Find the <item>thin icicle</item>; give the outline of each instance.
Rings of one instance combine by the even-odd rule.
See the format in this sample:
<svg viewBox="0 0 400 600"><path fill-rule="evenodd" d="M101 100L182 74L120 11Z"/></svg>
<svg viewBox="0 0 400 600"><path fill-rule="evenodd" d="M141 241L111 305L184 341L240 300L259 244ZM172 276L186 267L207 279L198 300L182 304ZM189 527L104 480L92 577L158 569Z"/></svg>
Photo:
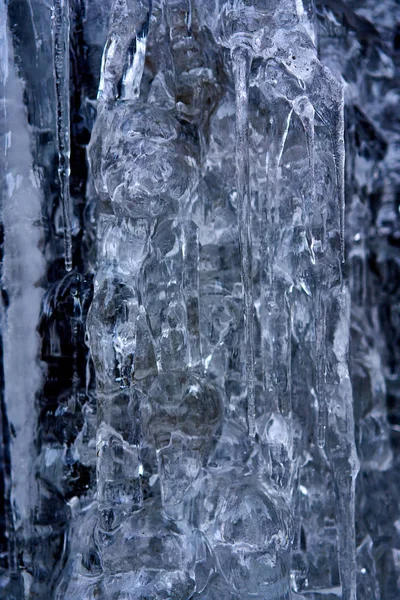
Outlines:
<svg viewBox="0 0 400 600"><path fill-rule="evenodd" d="M344 122L343 99L342 97L340 104L336 108L336 117L334 121L333 142L333 151L335 163L337 181L339 205L340 237L340 249L342 263L345 259L345 204L345 156L344 133Z"/></svg>
<svg viewBox="0 0 400 600"><path fill-rule="evenodd" d="M326 358L326 316L325 305L322 296L321 290L317 292L315 323L316 333L316 386L318 406L317 441L319 448L325 448L327 422L327 404L325 384ZM317 284L322 287L322 281Z"/></svg>
<svg viewBox="0 0 400 600"><path fill-rule="evenodd" d="M277 314L273 324L274 330L274 357L275 389L274 394L278 400L278 407L280 414L286 417L289 415L292 407L291 396L291 314L291 310L290 303L286 289L285 282L281 282L275 286L275 302Z"/></svg>
<svg viewBox="0 0 400 600"><path fill-rule="evenodd" d="M313 105L318 115L326 126L332 139L333 155L335 165L339 212L340 249L341 259L343 263L345 259L345 241L344 237L345 219L345 153L344 130L344 92L342 84L337 81L329 70L319 63L315 63L315 70L313 79L308 91ZM329 104L325 101L329 97Z"/></svg>
<svg viewBox="0 0 400 600"><path fill-rule="evenodd" d="M339 565L342 588L342 600L356 600L356 577L357 573L355 533L355 480L356 476L349 471L339 468L334 469L334 474L337 493L338 535L338 543Z"/></svg>
<svg viewBox="0 0 400 600"><path fill-rule="evenodd" d="M255 418L254 349L254 339L252 269L251 236L251 209L249 171L249 134L248 111L248 78L251 58L247 49L243 47L238 47L232 53L236 100L236 171L238 202L239 237L241 253L241 273L243 289L245 314L246 379L247 389L247 407L249 434L253 438L255 434Z"/></svg>
<svg viewBox="0 0 400 600"><path fill-rule="evenodd" d="M71 293L73 300L73 316L71 320L71 324L72 342L74 350L73 357L72 393L69 402L69 408L70 412L75 412L78 401L79 393L79 386L80 382L78 364L78 343L79 328L82 324L82 310L81 287L81 275L75 275L75 284L77 285L72 288Z"/></svg>
<svg viewBox="0 0 400 600"><path fill-rule="evenodd" d="M332 410L335 427L330 433L331 441L327 448L327 453L332 466L337 493L338 537L338 547L339 565L343 600L356 600L356 577L357 573L356 556L355 513L355 483L359 468L359 462L356 449L354 430L354 421L352 388L347 364L349 344L350 300L348 290L343 286L337 294L338 312L338 318L335 329L333 349L336 360L335 368L338 378L338 385L332 403Z"/></svg>
<svg viewBox="0 0 400 600"><path fill-rule="evenodd" d="M105 45L103 52L100 73L100 79L97 97L98 101L114 101L116 95L114 78L110 74L110 63L112 63L119 49L117 39L115 35L110 35Z"/></svg>
<svg viewBox="0 0 400 600"><path fill-rule="evenodd" d="M70 106L69 83L69 35L70 31L69 12L69 0L54 0L52 26L53 24L53 54L57 112L57 136L59 161L58 172L63 214L65 267L68 272L72 270L72 244L70 210L70 188L69 184L70 168Z"/></svg>
<svg viewBox="0 0 400 600"><path fill-rule="evenodd" d="M182 240L183 270L182 274L183 280L183 285L187 315L187 329L189 337L189 363L192 367L198 365L201 360L199 309L199 250L198 229L193 221L182 222Z"/></svg>
<svg viewBox="0 0 400 600"><path fill-rule="evenodd" d="M266 159L266 171L267 183L261 209L261 261L262 265L261 306L262 332L262 356L264 372L264 384L267 395L272 394L273 404L270 408L273 413L279 411L279 404L276 397L272 375L277 365L274 359L275 352L273 343L276 319L277 300L273 272L275 256L276 238L279 221L279 204L277 186L278 172L291 120L293 110L287 102L281 101L273 111L270 147Z"/></svg>
<svg viewBox="0 0 400 600"><path fill-rule="evenodd" d="M270 147L266 158L267 196L264 208L264 218L265 231L269 230L271 234L267 239L263 236L268 246L264 247L263 258L269 266L269 274L270 278L268 282L272 289L273 270L272 266L275 258L276 240L276 234L278 230L279 222L279 202L277 186L278 174L279 168L289 129L293 110L286 102L280 102L277 107L273 112L273 116L271 122L272 126Z"/></svg>
<svg viewBox="0 0 400 600"><path fill-rule="evenodd" d="M341 259L343 263L345 259L345 178L345 152L344 129L344 90L343 85L333 78L330 72L325 70L326 77L329 88L330 87L332 107L329 112L332 139L333 143L333 152L336 174L339 209L340 247Z"/></svg>
<svg viewBox="0 0 400 600"><path fill-rule="evenodd" d="M302 124L305 133L308 153L309 163L310 197L308 202L313 208L315 196L315 121L314 117L315 113L313 106L306 96L297 97L293 103L293 107L296 114L299 118Z"/></svg>

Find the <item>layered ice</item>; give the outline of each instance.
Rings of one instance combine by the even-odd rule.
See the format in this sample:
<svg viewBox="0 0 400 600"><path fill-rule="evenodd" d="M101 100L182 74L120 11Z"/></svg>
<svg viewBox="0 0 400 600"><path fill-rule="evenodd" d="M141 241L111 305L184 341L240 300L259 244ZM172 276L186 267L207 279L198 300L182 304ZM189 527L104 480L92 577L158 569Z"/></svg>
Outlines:
<svg viewBox="0 0 400 600"><path fill-rule="evenodd" d="M183 597L173 587L187 581L186 597L222 597L288 598L290 594L290 556L299 469L309 452L330 469L336 486L338 542L331 540L342 582L343 598L355 598L354 484L358 466L355 450L351 389L347 366L349 319L346 287L342 280L344 187L343 95L341 85L320 62L298 6L290 2L263 5L174 3L116 3L113 8L102 64L97 117L91 140L91 164L100 203L98 267L88 325L90 345L96 371L98 420L97 441L97 497L99 516L94 530L104 578L128 572L147 573L146 556L134 540L144 514L150 513L145 535L163 545L163 528L153 531L159 515L165 514L174 525L187 560L153 567L150 583L152 597ZM206 583L196 579L196 547L199 534L208 552ZM144 597L141 585L135 584L128 597ZM308 413L308 432L301 430L302 411ZM304 388L294 393L293 382L302 377ZM158 577L166 570L165 588Z"/></svg>

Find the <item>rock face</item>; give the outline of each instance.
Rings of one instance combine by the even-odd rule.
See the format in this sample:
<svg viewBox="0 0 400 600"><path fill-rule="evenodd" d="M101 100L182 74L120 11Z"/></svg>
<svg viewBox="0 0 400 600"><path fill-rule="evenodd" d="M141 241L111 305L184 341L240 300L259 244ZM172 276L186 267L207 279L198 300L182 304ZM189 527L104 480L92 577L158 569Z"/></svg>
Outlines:
<svg viewBox="0 0 400 600"><path fill-rule="evenodd" d="M55 0L53 7L42 0L0 0L1 132L4 159L1 175L3 361L0 442L0 510L0 588L7 599L108 600L320 600L324 598L395 600L400 583L399 422L400 411L398 290L400 281L399 136L400 10L397 1L276 0Z"/></svg>

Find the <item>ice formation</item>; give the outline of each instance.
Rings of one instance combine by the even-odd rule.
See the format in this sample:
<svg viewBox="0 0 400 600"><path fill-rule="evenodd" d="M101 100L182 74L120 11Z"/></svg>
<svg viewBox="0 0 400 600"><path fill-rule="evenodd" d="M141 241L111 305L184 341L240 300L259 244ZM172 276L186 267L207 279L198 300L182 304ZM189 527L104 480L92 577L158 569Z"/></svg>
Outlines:
<svg viewBox="0 0 400 600"><path fill-rule="evenodd" d="M69 82L70 77L69 68L69 40L70 34L69 11L69 0L55 0L52 18L54 47L53 48L54 77L56 89L57 121L57 139L59 152L58 169L63 215L65 264L66 271L72 270L72 249L70 207L70 188L69 184L70 172L70 105Z"/></svg>
<svg viewBox="0 0 400 600"><path fill-rule="evenodd" d="M395 600L400 586L399 423L398 346L399 221L398 90L400 55L400 11L397 1L347 0L125 0L0 0L1 135L4 158L1 215L3 236L1 325L4 370L1 403L0 453L3 469L0 485L0 589L7 599L106 600L330 600Z"/></svg>

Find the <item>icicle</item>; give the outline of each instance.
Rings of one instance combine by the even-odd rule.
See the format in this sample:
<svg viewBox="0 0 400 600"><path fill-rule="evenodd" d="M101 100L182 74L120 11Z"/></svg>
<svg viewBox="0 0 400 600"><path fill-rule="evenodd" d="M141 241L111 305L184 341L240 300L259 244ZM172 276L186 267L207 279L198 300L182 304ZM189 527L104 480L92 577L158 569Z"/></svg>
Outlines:
<svg viewBox="0 0 400 600"><path fill-rule="evenodd" d="M241 253L241 272L244 298L245 318L246 375L247 393L247 404L249 435L254 438L255 432L255 418L254 359L253 311L252 266L251 241L251 211L249 171L248 81L250 62L249 51L243 47L237 47L232 51L233 70L235 86L236 104L236 172L238 199L239 238Z"/></svg>
<svg viewBox="0 0 400 600"><path fill-rule="evenodd" d="M340 249L342 263L345 259L345 240L344 236L345 220L345 157L344 134L344 125L343 98L340 106L337 107L337 114L334 122L333 141L333 149L336 171L339 204L340 236Z"/></svg>
<svg viewBox="0 0 400 600"><path fill-rule="evenodd" d="M75 286L72 287L71 293L73 300L73 315L71 321L72 344L74 349L73 358L72 392L69 402L69 409L71 412L75 412L79 394L79 382L80 384L78 365L78 332L79 328L82 324L82 313L81 290L81 277L78 273L75 277Z"/></svg>
<svg viewBox="0 0 400 600"><path fill-rule="evenodd" d="M293 103L293 108L296 114L299 118L305 131L309 162L310 194L310 198L307 203L313 206L315 197L315 140L314 117L315 112L313 107L307 97L303 96L297 98Z"/></svg>
<svg viewBox="0 0 400 600"><path fill-rule="evenodd" d="M324 448L326 439L327 417L327 404L325 384L326 356L326 320L325 305L323 301L321 289L317 293L315 321L316 335L316 386L318 406L317 441L319 447ZM320 280L317 285L322 287L322 283Z"/></svg>
<svg viewBox="0 0 400 600"><path fill-rule="evenodd" d="M273 108L271 139L269 150L266 159L266 192L263 197L261 211L261 257L262 269L261 278L262 282L261 289L262 348L262 356L264 372L265 388L267 394L272 393L274 405L269 408L275 413L279 408L274 391L274 385L272 381L272 374L276 367L275 353L273 344L276 316L275 311L282 308L277 306L276 292L273 280L273 269L275 257L276 241L276 236L279 220L279 204L277 190L277 184L278 172L289 128L293 110L287 102L283 101Z"/></svg>
<svg viewBox="0 0 400 600"><path fill-rule="evenodd" d="M342 263L345 258L345 242L344 238L345 216L345 154L344 131L344 95L343 86L335 79L330 71L317 61L314 65L314 76L311 84L308 89L309 96L318 115L327 128L332 139L334 161L335 165L338 197L339 211L340 251Z"/></svg>
<svg viewBox="0 0 400 600"><path fill-rule="evenodd" d="M193 11L192 0L189 0L188 2L187 21L187 27L188 35L191 35L192 31L193 13Z"/></svg>
<svg viewBox="0 0 400 600"><path fill-rule="evenodd" d="M199 252L198 229L193 221L182 221L182 240L183 270L182 274L187 316L187 329L189 337L189 365L192 367L198 365L201 360L200 335L199 310Z"/></svg>
<svg viewBox="0 0 400 600"><path fill-rule="evenodd" d="M110 82L109 69L109 65L113 60L117 52L117 40L115 35L111 35L105 45L102 57L100 75L100 79L97 97L98 101L104 100L105 101L110 101L115 100L114 83L112 78Z"/></svg>
<svg viewBox="0 0 400 600"><path fill-rule="evenodd" d="M263 224L265 227L264 231L271 231L269 239L264 238L269 247L264 247L263 258L269 266L269 278L268 285L272 287L273 272L272 267L275 258L276 240L276 234L278 230L279 220L279 203L277 187L278 172L290 125L293 109L286 102L282 102L275 108L271 122L272 126L270 147L266 158L267 196L266 202L264 207Z"/></svg>
<svg viewBox="0 0 400 600"><path fill-rule="evenodd" d="M291 410L291 310L290 303L286 289L286 282L282 281L280 285L275 288L275 302L277 314L273 324L274 328L274 370L276 379L275 384L275 394L278 400L278 408L281 415L287 417Z"/></svg>
<svg viewBox="0 0 400 600"><path fill-rule="evenodd" d="M338 540L339 566L342 589L342 600L356 600L356 577L357 573L356 556L355 529L355 475L340 468L334 471L338 503L337 511L338 515Z"/></svg>
<svg viewBox="0 0 400 600"><path fill-rule="evenodd" d="M357 573L356 562L355 517L355 482L359 469L359 463L355 443L352 388L347 365L347 358L349 342L350 302L348 290L344 287L338 290L336 301L338 305L338 318L335 329L333 348L336 361L331 367L337 371L338 385L332 400L332 415L335 427L330 429L329 434L331 439L326 451L331 463L334 476L338 502L337 510L338 520L338 548L340 575L342 586L342 600L356 600L356 577Z"/></svg>
<svg viewBox="0 0 400 600"><path fill-rule="evenodd" d="M70 168L70 107L69 84L69 34L70 30L69 13L69 0L54 0L53 17L52 21L53 29L53 54L57 112L57 135L59 162L58 172L63 213L65 265L67 272L72 270L72 245L70 211L70 188L69 184Z"/></svg>

